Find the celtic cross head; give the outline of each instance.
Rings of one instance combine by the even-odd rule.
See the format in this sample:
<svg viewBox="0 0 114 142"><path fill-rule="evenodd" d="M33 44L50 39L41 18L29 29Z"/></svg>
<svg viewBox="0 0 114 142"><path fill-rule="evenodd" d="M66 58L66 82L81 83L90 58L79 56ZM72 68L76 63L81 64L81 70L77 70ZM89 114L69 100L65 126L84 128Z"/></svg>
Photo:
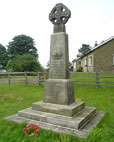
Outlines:
<svg viewBox="0 0 114 142"><path fill-rule="evenodd" d="M57 5L54 7L49 15L49 19L54 25L65 24L66 24L66 23L71 16L71 12L70 11L66 6L61 3L57 3L59 4L55 4Z"/></svg>

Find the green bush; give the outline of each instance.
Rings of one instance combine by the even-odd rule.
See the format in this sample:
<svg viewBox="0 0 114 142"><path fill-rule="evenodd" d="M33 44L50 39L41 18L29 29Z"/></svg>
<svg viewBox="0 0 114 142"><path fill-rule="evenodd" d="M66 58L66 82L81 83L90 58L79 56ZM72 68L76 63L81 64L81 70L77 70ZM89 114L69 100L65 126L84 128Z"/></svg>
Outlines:
<svg viewBox="0 0 114 142"><path fill-rule="evenodd" d="M83 72L83 67L79 66L76 71L77 72Z"/></svg>
<svg viewBox="0 0 114 142"><path fill-rule="evenodd" d="M8 71L13 72L27 72L25 71L32 72L43 71L43 68L39 62L36 58L29 54L24 54L22 55L18 55L12 59L9 60L6 67Z"/></svg>

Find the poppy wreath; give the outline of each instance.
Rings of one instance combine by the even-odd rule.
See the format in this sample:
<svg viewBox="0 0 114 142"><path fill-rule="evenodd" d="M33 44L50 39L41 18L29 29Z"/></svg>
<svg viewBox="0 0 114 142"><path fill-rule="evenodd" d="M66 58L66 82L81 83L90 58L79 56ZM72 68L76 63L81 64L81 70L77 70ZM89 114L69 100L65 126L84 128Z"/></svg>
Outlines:
<svg viewBox="0 0 114 142"><path fill-rule="evenodd" d="M29 124L23 129L25 134L30 135L36 135L38 133L39 127L38 125L34 124Z"/></svg>

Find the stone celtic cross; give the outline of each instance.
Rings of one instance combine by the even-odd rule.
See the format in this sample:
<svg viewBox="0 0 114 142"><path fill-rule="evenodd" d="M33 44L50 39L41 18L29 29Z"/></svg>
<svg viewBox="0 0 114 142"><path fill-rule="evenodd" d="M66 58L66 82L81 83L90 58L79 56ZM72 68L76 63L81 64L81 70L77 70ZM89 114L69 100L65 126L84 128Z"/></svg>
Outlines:
<svg viewBox="0 0 114 142"><path fill-rule="evenodd" d="M65 24L66 24L66 23L71 16L71 12L70 11L66 6L61 3L57 3L59 4L55 4L57 5L54 7L49 15L49 19L54 25Z"/></svg>

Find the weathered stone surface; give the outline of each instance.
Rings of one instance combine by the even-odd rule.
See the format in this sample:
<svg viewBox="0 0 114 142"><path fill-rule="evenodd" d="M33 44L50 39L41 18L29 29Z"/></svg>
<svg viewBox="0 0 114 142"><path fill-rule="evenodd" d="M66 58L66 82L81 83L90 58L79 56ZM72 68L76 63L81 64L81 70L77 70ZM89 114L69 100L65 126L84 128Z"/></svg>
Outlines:
<svg viewBox="0 0 114 142"><path fill-rule="evenodd" d="M68 44L68 35L63 32L59 33L56 33L51 36L51 40L50 57L50 61L49 76L49 80L46 81L45 84L44 96L43 101L48 103L59 104L68 105L75 102L74 93L74 89L73 82L69 80L69 61Z"/></svg>
<svg viewBox="0 0 114 142"><path fill-rule="evenodd" d="M90 118L92 118L96 113L96 108L88 107L86 107L82 112L73 117L70 117L56 114L52 113L48 113L39 111L32 110L32 108L29 108L18 112L18 116L24 118L40 121L47 123L48 123L61 126L75 129L79 129L85 125L89 120L90 122Z"/></svg>
<svg viewBox="0 0 114 142"><path fill-rule="evenodd" d="M34 123L38 125L39 125L39 127L44 129L51 130L56 132L68 134L78 137L83 138L87 138L89 134L90 131L97 125L104 115L104 112L97 111L95 116L91 119L92 120L88 122L83 128L79 130L67 127L65 127L57 125L47 123L39 121L29 119L21 117L20 118L17 114L4 118L5 120L14 121L19 123L21 122Z"/></svg>
<svg viewBox="0 0 114 142"><path fill-rule="evenodd" d="M50 55L50 61L49 76L50 79L69 79L69 60L68 45L68 35L63 32L61 33L56 33L51 36L51 40Z"/></svg>
<svg viewBox="0 0 114 142"><path fill-rule="evenodd" d="M66 6L61 3L57 3L59 4L55 4L57 5L54 7L49 15L49 19L54 25L65 24L66 24L66 23L71 16L71 12L70 11Z"/></svg>
<svg viewBox="0 0 114 142"><path fill-rule="evenodd" d="M56 104L46 103L42 101L34 103L32 105L32 110L40 111L44 112L57 114L66 116L70 116L71 117L77 114L85 108L85 103L83 102L77 102L73 103L70 105L62 105Z"/></svg>
<svg viewBox="0 0 114 142"><path fill-rule="evenodd" d="M56 5L52 10L49 16L50 21L54 24L54 34L51 35L51 39L50 54L50 60L49 75L49 79L45 82L45 86L43 102L48 103L59 104L64 105L68 105L75 102L73 82L69 80L69 60L68 41L68 36L65 32L65 25L64 25L68 20L69 19L71 14L67 7L60 3L58 4L56 4Z"/></svg>
<svg viewBox="0 0 114 142"><path fill-rule="evenodd" d="M75 102L74 93L74 88L73 81L72 81L68 79L48 79L47 81L46 79L45 86L44 95L43 102L56 104L69 105Z"/></svg>
<svg viewBox="0 0 114 142"><path fill-rule="evenodd" d="M60 24L58 25L54 25L53 29L53 33L57 33L62 32L66 33L66 28L64 24Z"/></svg>

